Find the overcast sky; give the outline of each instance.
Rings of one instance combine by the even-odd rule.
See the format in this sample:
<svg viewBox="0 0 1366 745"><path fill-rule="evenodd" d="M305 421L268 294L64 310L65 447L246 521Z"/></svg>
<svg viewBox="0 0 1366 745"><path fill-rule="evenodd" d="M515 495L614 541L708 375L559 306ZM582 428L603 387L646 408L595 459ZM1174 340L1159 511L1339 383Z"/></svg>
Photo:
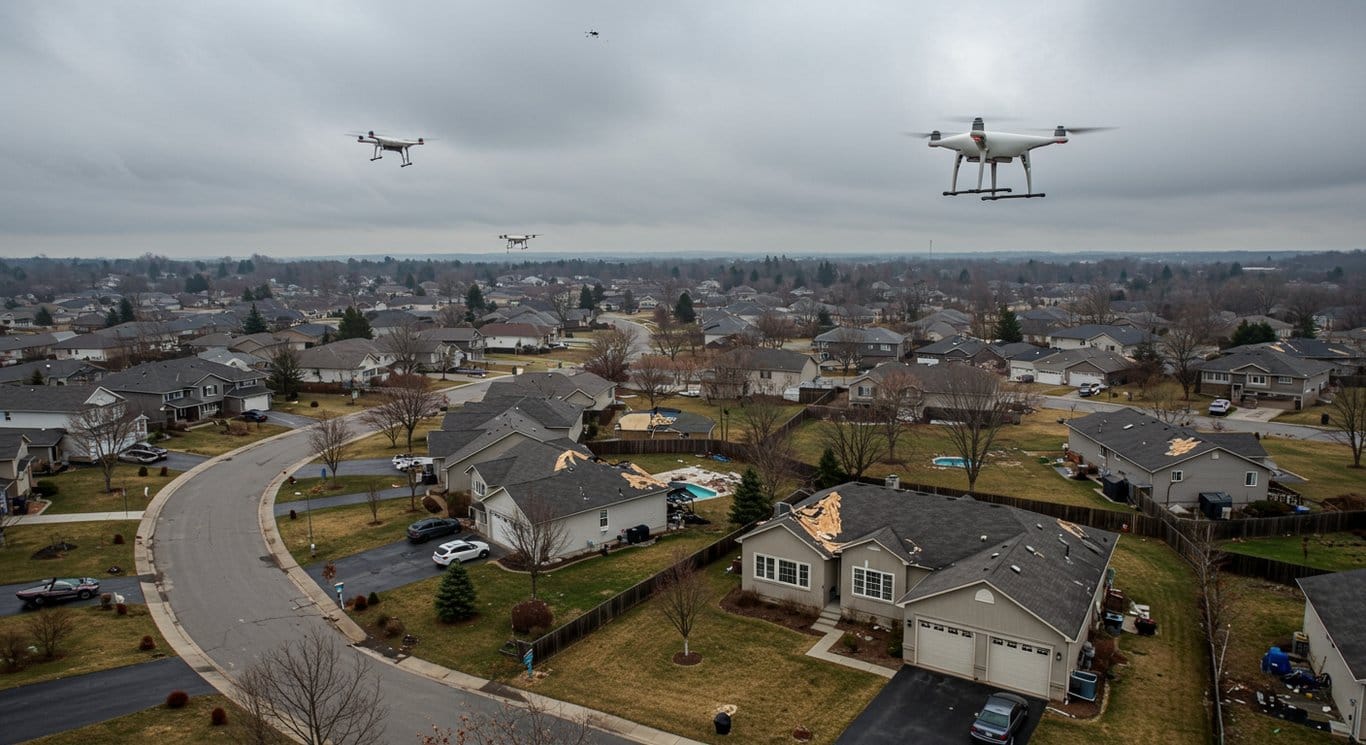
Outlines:
<svg viewBox="0 0 1366 745"><path fill-rule="evenodd" d="M289 2L238 0L232 2L0 3L0 91L5 131L0 146L0 255L117 256L153 251L178 256L489 252L500 249L499 232L539 232L539 251L684 256L691 250L773 253L910 252L1032 250L1352 249L1366 244L1366 42L1366 4L1359 0L1198 2L899 2L709 1ZM991 129L1105 125L1118 127L1034 152L1035 187L1048 198L984 204L973 196L945 197L953 158L904 131L965 128L952 120L981 113ZM367 130L434 140L411 151L415 166L400 169L396 153L370 163L371 150L343 133ZM1004 184L1024 190L1017 163L1001 166Z"/></svg>

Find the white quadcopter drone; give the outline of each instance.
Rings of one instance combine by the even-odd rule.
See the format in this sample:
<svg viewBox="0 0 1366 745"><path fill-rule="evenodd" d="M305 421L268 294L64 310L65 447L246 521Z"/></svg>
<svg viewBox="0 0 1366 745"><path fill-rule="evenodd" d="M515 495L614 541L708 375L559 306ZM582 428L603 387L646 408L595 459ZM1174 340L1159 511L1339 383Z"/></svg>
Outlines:
<svg viewBox="0 0 1366 745"><path fill-rule="evenodd" d="M538 237L538 234L505 234L498 237L507 241L507 249L509 253L514 249L526 250L530 239Z"/></svg>
<svg viewBox="0 0 1366 745"><path fill-rule="evenodd" d="M969 132L944 136L937 130L927 133L907 133L912 136L927 138L929 147L941 147L956 151L950 190L942 193L947 197L965 194L984 194L982 201L1041 198L1046 194L1032 192L1031 150L1053 144L1066 144L1069 140L1067 135L1108 130L1112 127L1097 127L1069 128L1059 124L1049 136L987 131L981 116L974 118ZM1027 194L1013 194L1011 188L997 188L997 165L1010 162L1015 158L1019 158L1026 176ZM977 188L960 190L957 186L960 166L965 159L979 165ZM991 187L985 190L982 185L986 163L991 164Z"/></svg>
<svg viewBox="0 0 1366 745"><path fill-rule="evenodd" d="M420 137L414 140L396 138L380 135L371 130L364 134L354 133L348 133L348 136L357 136L357 142L373 144L374 150L374 156L369 160L374 161L382 158L382 151L398 152L402 161L400 167L406 167L412 165L409 155L409 147L416 145L425 145L425 139Z"/></svg>

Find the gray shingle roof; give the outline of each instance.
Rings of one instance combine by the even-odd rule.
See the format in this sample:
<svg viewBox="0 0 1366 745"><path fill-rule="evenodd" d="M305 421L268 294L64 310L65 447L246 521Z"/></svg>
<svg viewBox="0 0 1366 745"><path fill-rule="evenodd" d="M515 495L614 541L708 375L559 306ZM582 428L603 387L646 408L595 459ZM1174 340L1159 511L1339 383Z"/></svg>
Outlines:
<svg viewBox="0 0 1366 745"><path fill-rule="evenodd" d="M0 387L0 411L76 413L86 408L86 402L100 385L35 386L25 386L7 385Z"/></svg>
<svg viewBox="0 0 1366 745"><path fill-rule="evenodd" d="M360 338L351 338L313 347L297 352L299 367L307 369L323 369L354 370L359 367L367 355L380 359L385 352L376 341Z"/></svg>
<svg viewBox="0 0 1366 745"><path fill-rule="evenodd" d="M16 383L25 384L32 378L34 371L40 371L45 379L54 377L62 379L81 373L103 374L103 369L82 360L67 359L69 360L43 360L31 362L0 368L0 384L9 383Z"/></svg>
<svg viewBox="0 0 1366 745"><path fill-rule="evenodd" d="M1069 430L1096 442L1152 472L1164 469L1216 449L1232 453L1251 460L1261 461L1267 457L1267 453L1255 436L1247 433L1199 433L1192 429L1168 424L1128 407L1113 411L1099 412L1067 421Z"/></svg>
<svg viewBox="0 0 1366 745"><path fill-rule="evenodd" d="M1362 614L1362 599L1366 597L1366 568L1303 578L1297 580L1309 603L1322 622L1333 643L1338 649L1356 681L1366 679L1366 614Z"/></svg>
<svg viewBox="0 0 1366 745"><path fill-rule="evenodd" d="M804 369L807 362L813 360L809 355L799 352L781 349L749 348L733 350L723 356L738 368L746 370L774 370L784 372L799 373Z"/></svg>
<svg viewBox="0 0 1366 745"><path fill-rule="evenodd" d="M919 356L939 356L953 354L959 354L969 357L975 355L989 346L986 342L973 338L961 335L956 335L925 346L914 351Z"/></svg>
<svg viewBox="0 0 1366 745"><path fill-rule="evenodd" d="M1080 364L1088 363L1107 373L1120 372L1133 366L1132 361L1117 352L1087 347L1067 350L1056 350L1051 354L1043 355L1035 359L1035 367L1040 370L1064 371Z"/></svg>
<svg viewBox="0 0 1366 745"><path fill-rule="evenodd" d="M256 371L249 372L195 357L189 357L141 364L106 376L101 381L102 386L115 391L128 391L142 393L165 393L196 385L207 377L212 376L232 382L263 380L265 375Z"/></svg>
<svg viewBox="0 0 1366 745"><path fill-rule="evenodd" d="M663 494L669 490L668 484L625 468L593 461L591 451L565 438L548 442L525 442L513 447L502 457L473 466L490 486L504 488L519 507L525 510L534 502L543 502L550 507L552 520L652 494Z"/></svg>
<svg viewBox="0 0 1366 745"><path fill-rule="evenodd" d="M905 336L889 329L873 326L875 327L857 328L838 327L814 337L813 341L818 342L843 343L855 341L866 344L902 344L905 340Z"/></svg>
<svg viewBox="0 0 1366 745"><path fill-rule="evenodd" d="M1240 347L1237 351L1206 362L1202 368L1203 371L1234 372L1250 366L1257 367L1271 375L1305 378L1331 371L1334 365L1317 360L1299 358L1270 347Z"/></svg>
<svg viewBox="0 0 1366 745"><path fill-rule="evenodd" d="M1088 341L1103 335L1107 335L1124 346L1133 346L1153 337L1148 331L1128 326L1088 324L1067 328L1058 328L1049 332L1049 336L1057 338L1077 339L1083 341Z"/></svg>
<svg viewBox="0 0 1366 745"><path fill-rule="evenodd" d="M496 379L491 383L487 397L515 396L567 398L577 392L581 392L593 398L613 388L615 384L590 372L584 371L562 372L537 372Z"/></svg>

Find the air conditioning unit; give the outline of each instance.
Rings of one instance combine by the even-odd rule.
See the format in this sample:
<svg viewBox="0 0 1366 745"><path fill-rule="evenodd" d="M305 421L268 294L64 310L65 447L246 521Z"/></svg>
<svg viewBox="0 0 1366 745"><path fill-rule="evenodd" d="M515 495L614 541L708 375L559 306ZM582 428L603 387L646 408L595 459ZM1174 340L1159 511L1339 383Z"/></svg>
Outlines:
<svg viewBox="0 0 1366 745"><path fill-rule="evenodd" d="M1292 654L1297 657L1307 658L1309 654L1309 639L1306 633L1302 631L1295 631L1293 635L1292 648Z"/></svg>
<svg viewBox="0 0 1366 745"><path fill-rule="evenodd" d="M891 474L887 476L886 475L884 483L887 488L895 489L899 489L900 485L899 475L895 474Z"/></svg>

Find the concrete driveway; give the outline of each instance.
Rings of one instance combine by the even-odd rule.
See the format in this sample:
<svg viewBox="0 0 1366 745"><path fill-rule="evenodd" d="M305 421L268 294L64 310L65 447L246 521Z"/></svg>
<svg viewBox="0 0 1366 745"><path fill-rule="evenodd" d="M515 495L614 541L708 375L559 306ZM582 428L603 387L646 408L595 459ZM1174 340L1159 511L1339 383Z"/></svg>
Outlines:
<svg viewBox="0 0 1366 745"><path fill-rule="evenodd" d="M415 544L402 540L335 561L337 575L335 581L345 582L345 597L374 592L380 593L443 573L444 568L432 561L432 555L441 543L459 538L482 540L479 536L467 534L434 539L421 544ZM322 579L323 565L319 563L306 567L307 572L326 592L333 593L333 584ZM490 558L502 557L506 552L493 545ZM466 562L466 566L481 563L486 560Z"/></svg>
<svg viewBox="0 0 1366 745"><path fill-rule="evenodd" d="M962 745L973 742L968 733L978 711L988 695L999 690L991 686L944 675L908 665L902 668L836 741L836 745L904 745L911 742L920 745ZM1039 721L1045 705L1043 701L1026 697L1030 702L1029 720L1015 739L1016 745L1026 745Z"/></svg>
<svg viewBox="0 0 1366 745"><path fill-rule="evenodd" d="M115 577L99 577L101 593L108 592L124 596L125 602L131 604L141 604L143 600L141 585L141 578L134 576L119 576ZM0 616L14 615L25 611L24 604L14 596L16 592L42 584L42 579L14 584L0 585ZM64 606L77 607L99 605L99 596L97 595L87 600L72 600L60 604Z"/></svg>

